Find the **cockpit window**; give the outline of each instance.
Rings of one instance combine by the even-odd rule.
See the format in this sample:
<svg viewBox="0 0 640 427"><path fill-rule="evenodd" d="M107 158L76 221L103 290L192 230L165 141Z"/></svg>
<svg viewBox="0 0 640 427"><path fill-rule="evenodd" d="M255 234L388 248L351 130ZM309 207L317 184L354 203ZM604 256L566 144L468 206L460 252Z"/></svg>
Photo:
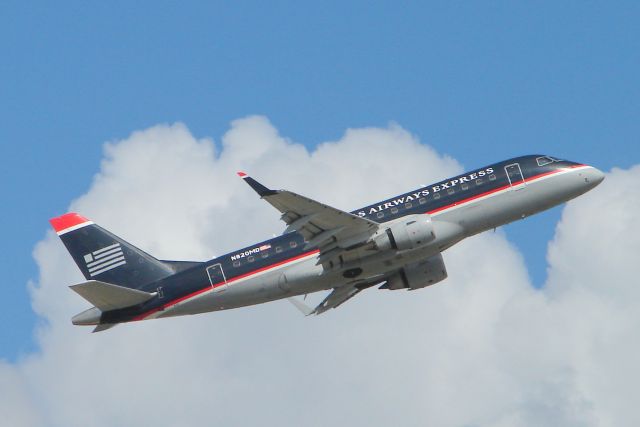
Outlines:
<svg viewBox="0 0 640 427"><path fill-rule="evenodd" d="M543 156L536 158L536 163L537 161L538 166L544 166L551 163L556 162L561 162L562 160L556 158L551 156Z"/></svg>
<svg viewBox="0 0 640 427"><path fill-rule="evenodd" d="M538 166L544 166L548 164L553 163L554 160L551 158L547 156L544 156L536 158L536 163L537 161Z"/></svg>

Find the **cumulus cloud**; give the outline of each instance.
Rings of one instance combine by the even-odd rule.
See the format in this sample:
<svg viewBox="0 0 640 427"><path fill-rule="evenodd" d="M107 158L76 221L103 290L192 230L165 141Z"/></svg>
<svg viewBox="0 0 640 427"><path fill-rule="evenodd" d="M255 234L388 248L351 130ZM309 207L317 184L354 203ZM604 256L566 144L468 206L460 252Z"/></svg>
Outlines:
<svg viewBox="0 0 640 427"><path fill-rule="evenodd" d="M640 251L640 234L633 214L640 209L640 197L632 185L640 178L640 166L627 170L613 170L599 188L567 205L549 248L549 280L542 290L531 287L522 257L501 232L483 234L463 242L444 254L450 276L447 281L418 292L366 291L340 308L318 317L304 318L284 301L225 312L128 324L97 335L69 323L70 316L88 307L86 302L65 287L83 278L52 231L33 250L41 275L30 287L34 310L44 320L36 332L40 350L15 364L0 363L0 412L15 425L77 426L218 424L223 425L437 425L442 426L639 425L633 388L639 379L634 363L640 355L634 340L639 321L633 259ZM311 150L280 135L265 117L250 117L234 121L219 143L194 137L183 124L156 126L105 145L104 161L88 192L71 203L70 210L78 210L110 230L159 257L169 259L206 259L282 231L277 212L260 200L234 174L245 169L272 187L284 187L348 210L462 171L461 165L420 142L400 126L348 130L340 140L323 143Z"/></svg>

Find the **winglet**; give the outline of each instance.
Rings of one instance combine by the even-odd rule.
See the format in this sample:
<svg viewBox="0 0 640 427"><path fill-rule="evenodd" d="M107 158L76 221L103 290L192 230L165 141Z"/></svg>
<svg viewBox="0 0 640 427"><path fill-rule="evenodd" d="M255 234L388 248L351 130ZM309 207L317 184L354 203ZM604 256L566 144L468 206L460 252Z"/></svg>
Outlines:
<svg viewBox="0 0 640 427"><path fill-rule="evenodd" d="M277 193L277 191L268 188L261 184L244 172L240 171L236 173L255 191L262 197L272 195Z"/></svg>
<svg viewBox="0 0 640 427"><path fill-rule="evenodd" d="M311 314L313 314L314 310L303 302L294 297L289 297L288 300L291 304L295 306L303 315L308 316Z"/></svg>

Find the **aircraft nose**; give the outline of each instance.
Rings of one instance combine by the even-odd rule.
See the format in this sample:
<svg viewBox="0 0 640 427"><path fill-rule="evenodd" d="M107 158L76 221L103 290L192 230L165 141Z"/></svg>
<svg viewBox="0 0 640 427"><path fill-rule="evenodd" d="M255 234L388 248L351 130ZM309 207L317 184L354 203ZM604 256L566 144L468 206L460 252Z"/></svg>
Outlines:
<svg viewBox="0 0 640 427"><path fill-rule="evenodd" d="M605 179L605 174L597 168L593 167L589 167L580 172L583 178L585 183L590 189L595 187L601 183Z"/></svg>
<svg viewBox="0 0 640 427"><path fill-rule="evenodd" d="M604 180L605 176L603 172L598 169L594 167L593 167L589 170L588 177L589 181L593 184L594 187L598 185Z"/></svg>

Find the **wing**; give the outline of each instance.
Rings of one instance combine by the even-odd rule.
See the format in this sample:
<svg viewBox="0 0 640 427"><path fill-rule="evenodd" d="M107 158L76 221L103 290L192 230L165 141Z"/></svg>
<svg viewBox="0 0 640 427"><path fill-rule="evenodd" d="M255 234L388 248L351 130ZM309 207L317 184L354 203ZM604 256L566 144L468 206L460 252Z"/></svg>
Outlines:
<svg viewBox="0 0 640 427"><path fill-rule="evenodd" d="M323 313L331 309L339 307L342 304L359 293L362 289L357 288L356 286L351 285L347 285L335 289L310 313L318 315Z"/></svg>
<svg viewBox="0 0 640 427"><path fill-rule="evenodd" d="M318 306L312 309L303 302L298 300L294 297L289 298L289 301L306 316L313 314L318 315L323 313L331 309L336 308L365 289L384 282L379 279L374 281L355 283L335 288L332 291Z"/></svg>
<svg viewBox="0 0 640 427"><path fill-rule="evenodd" d="M378 229L379 224L375 222L324 204L287 190L270 190L243 172L238 172L239 176L265 200L282 213L281 218L287 225L285 232L297 231L302 235L307 243L306 248L318 247L321 253L319 263L323 263L337 256L343 251L352 249L366 243Z"/></svg>

